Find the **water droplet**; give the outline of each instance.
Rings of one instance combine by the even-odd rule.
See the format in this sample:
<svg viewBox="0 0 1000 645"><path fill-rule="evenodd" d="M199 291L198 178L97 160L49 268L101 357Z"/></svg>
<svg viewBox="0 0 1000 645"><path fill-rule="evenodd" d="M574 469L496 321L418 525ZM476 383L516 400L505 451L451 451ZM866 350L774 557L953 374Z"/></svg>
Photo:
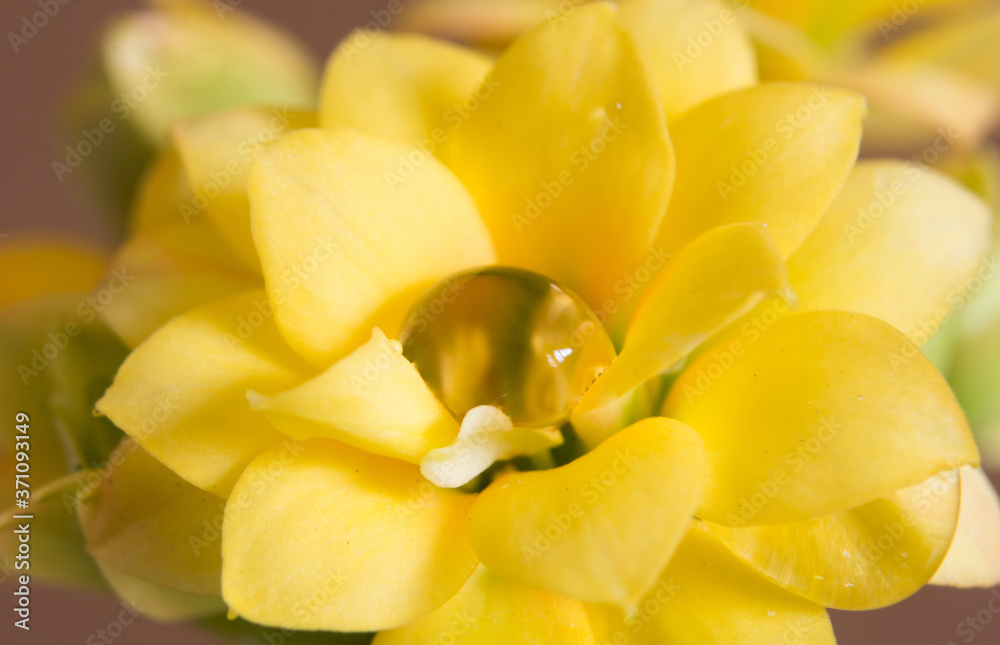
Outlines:
<svg viewBox="0 0 1000 645"><path fill-rule="evenodd" d="M432 390L458 419L477 405L497 406L519 426L558 426L567 420L571 409L604 368L615 359L614 347L597 317L580 298L541 275L520 269L493 267L448 278L431 288L410 310L401 334L404 356L414 364Z"/></svg>

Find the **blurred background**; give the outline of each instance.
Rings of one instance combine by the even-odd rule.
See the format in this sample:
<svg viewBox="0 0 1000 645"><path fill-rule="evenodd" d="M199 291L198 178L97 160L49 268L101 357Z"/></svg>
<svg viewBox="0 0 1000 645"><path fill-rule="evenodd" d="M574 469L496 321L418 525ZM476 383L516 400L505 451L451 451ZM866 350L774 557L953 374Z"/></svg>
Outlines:
<svg viewBox="0 0 1000 645"><path fill-rule="evenodd" d="M0 234L9 240L37 230L87 241L99 249L111 249L117 238L75 173L57 179L51 164L63 157L66 144L56 128L67 92L85 75L93 60L99 32L116 13L142 5L139 0L51 1L60 8L34 36L14 48L8 33L20 33L25 19L39 11L39 0L5 0L0 8L0 20L6 40L0 57L3 73L2 123L4 147L0 215ZM944 645L975 642L985 645L1000 643L1000 594L1000 589L967 591L928 587L907 601L886 609L869 612L831 612L840 645ZM119 618L122 608L115 598L34 584L30 636L13 627L13 588L8 580L0 586L0 640L4 643L104 643L154 645L160 643L208 644L234 642L196 627L157 623L143 618L123 628L117 637L102 640L97 634ZM385 8L386 0L343 0L327 3L303 0L268 2L261 0L229 0L228 4L268 20L300 38L321 62L350 29L371 20L371 11ZM241 636L241 643L280 643L286 640L278 631L261 628L258 633ZM3 275L2 280L15 280L17 276Z"/></svg>

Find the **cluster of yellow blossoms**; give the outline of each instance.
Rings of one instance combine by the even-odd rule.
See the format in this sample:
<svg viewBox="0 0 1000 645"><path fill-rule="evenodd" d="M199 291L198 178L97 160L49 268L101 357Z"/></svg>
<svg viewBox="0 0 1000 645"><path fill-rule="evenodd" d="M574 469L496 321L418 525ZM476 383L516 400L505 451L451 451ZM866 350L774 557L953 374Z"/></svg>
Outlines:
<svg viewBox="0 0 1000 645"><path fill-rule="evenodd" d="M400 8L396 28L438 32L481 49L369 25L344 39L319 76L293 41L237 11L219 19L215 5L176 0L121 20L105 37L103 82L114 91L136 84L151 64L168 71L157 94L134 108L134 127L157 156L138 189L128 240L107 265L73 249L21 244L0 254L2 263L39 266L34 281L0 299L11 364L27 367L6 375L4 409L38 403L37 431L53 452L35 511L60 538L37 549L52 578L110 588L161 618L192 619L225 613L277 629L360 633L378 643L834 643L826 608L873 609L900 601L924 585L989 586L1000 583L1000 508L959 401L927 351L970 392L997 392L975 349L996 311L974 306L993 286L992 156L980 146L995 108L993 90L961 76L966 61L938 32L907 37L933 40L941 67L916 66L924 50L907 40L860 57L861 27L891 36L904 27L888 3L744 3L680 0L576 2L435 0ZM106 327L87 328L88 341L57 342L102 270L123 287L88 304ZM925 75L953 90L954 103L908 100L927 87ZM907 147L938 157L859 158L859 154ZM976 118L941 145L955 108ZM969 397L986 426L990 410Z"/></svg>

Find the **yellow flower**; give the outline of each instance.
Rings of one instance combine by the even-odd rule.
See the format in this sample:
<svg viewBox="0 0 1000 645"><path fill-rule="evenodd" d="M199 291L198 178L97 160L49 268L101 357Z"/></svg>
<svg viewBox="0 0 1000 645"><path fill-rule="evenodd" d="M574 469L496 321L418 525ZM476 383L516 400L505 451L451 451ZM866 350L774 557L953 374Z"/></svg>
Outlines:
<svg viewBox="0 0 1000 645"><path fill-rule="evenodd" d="M656 6L658 12L670 12L691 21L671 20L668 24L678 32L661 39L651 29L647 38L643 30L660 23L648 20L632 25L638 39L659 43L681 70L687 67L695 78L707 61L728 62L732 70L733 44L752 39L754 55L746 60L764 81L812 81L848 87L866 95L870 111L866 119L863 149L870 154L934 154L931 164L948 155L967 155L977 150L996 123L998 103L995 59L1000 51L995 44L1000 12L977 0L933 0L916 3L885 1L776 0L719 2L620 0L622 14L649 14L645 7ZM399 15L392 28L423 32L490 49L504 44L538 22L560 20L584 0L428 0Z"/></svg>
<svg viewBox="0 0 1000 645"><path fill-rule="evenodd" d="M706 58L727 61L719 43L752 39L759 74L763 81L815 81L851 88L866 95L869 111L864 122L863 155L897 154L913 167L930 166L955 177L985 199L995 214L999 212L1000 160L990 136L996 129L999 104L1000 13L992 4L966 0L938 0L930 2L850 2L765 0L751 3L736 0L727 7L706 2L686 40L663 39L679 67ZM975 278L957 285L947 311L933 321L922 321L924 335L934 334L934 342L925 349L952 384L990 465L1000 464L1000 400L996 384L1000 378L1000 285L996 280L998 261L996 242L992 257L985 259ZM435 34L487 48L499 47L538 21L555 20L581 2L574 0L429 0L400 15L391 26L404 30ZM677 0L655 3L679 12L688 2ZM621 0L625 14L643 3ZM998 238L1000 219L994 216L994 240Z"/></svg>
<svg viewBox="0 0 1000 645"><path fill-rule="evenodd" d="M376 643L455 642L767 642L795 630L803 643L834 642L825 607L864 609L895 603L937 575L954 584L992 584L1000 563L976 555L1000 528L958 513L961 494L990 521L999 516L995 498L974 466L979 456L953 394L919 348L921 323L947 304L955 283L969 277L988 248L989 214L984 205L952 180L891 161L856 163L864 104L858 94L819 85L742 83L734 92L728 66L704 70L693 92L665 51L641 45L663 6L651 1L638 21L604 3L575 8L519 38L496 59L423 37L357 33L327 63L316 128L284 125L279 139L243 159L240 146L276 125L267 109L220 115L182 125L147 183L135 238L118 257L147 261L131 301L108 310L107 321L136 347L97 407L153 457L198 488L225 501L220 541L193 527L216 516L209 503L178 514L175 504L154 505L127 541L105 525L119 513L83 515L84 532L102 532L121 566L140 576L157 544L155 574L189 587L221 569L221 594L233 615L291 629L378 632ZM509 294L541 285L576 322L567 332ZM494 387L497 373L524 375L498 398L475 398L475 386ZM523 357L506 354L495 330L521 327ZM463 328L464 317L485 312L498 322ZM409 360L428 333L431 363ZM537 381L544 416L529 404ZM186 535L193 550L166 548ZM121 506L136 505L121 486Z"/></svg>

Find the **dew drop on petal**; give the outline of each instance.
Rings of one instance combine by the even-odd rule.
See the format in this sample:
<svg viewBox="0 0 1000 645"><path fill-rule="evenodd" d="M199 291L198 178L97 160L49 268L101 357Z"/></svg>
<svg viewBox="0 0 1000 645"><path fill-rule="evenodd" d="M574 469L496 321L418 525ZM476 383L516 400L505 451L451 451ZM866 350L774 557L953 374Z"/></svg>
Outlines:
<svg viewBox="0 0 1000 645"><path fill-rule="evenodd" d="M492 267L447 278L430 289L410 310L400 336L405 358L412 361L430 388L458 419L480 404L498 407L518 426L557 426L568 420L571 409L595 379L615 358L615 350L599 319L580 298L541 275L525 270L503 267Z"/></svg>

